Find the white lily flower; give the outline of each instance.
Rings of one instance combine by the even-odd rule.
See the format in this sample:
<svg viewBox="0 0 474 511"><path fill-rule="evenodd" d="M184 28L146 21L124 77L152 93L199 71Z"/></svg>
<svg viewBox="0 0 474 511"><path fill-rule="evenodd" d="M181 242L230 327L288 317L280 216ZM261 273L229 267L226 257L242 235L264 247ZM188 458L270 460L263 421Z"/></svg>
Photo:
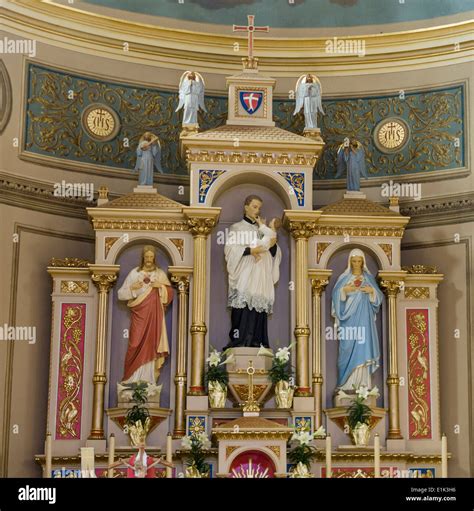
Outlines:
<svg viewBox="0 0 474 511"><path fill-rule="evenodd" d="M279 348L276 353L275 357L279 362L284 363L288 362L290 358L290 349L289 347L285 347L283 348Z"/></svg>
<svg viewBox="0 0 474 511"><path fill-rule="evenodd" d="M208 364L212 367L215 367L219 365L221 358L221 353L216 350L215 350L211 352L209 357L205 360L210 363Z"/></svg>
<svg viewBox="0 0 474 511"><path fill-rule="evenodd" d="M191 438L188 436L186 436L182 438L181 446L182 444L183 449L187 450L191 450Z"/></svg>
<svg viewBox="0 0 474 511"><path fill-rule="evenodd" d="M235 356L233 352L231 352L227 358L222 362L218 365L225 365L229 363L234 362L235 358Z"/></svg>
<svg viewBox="0 0 474 511"><path fill-rule="evenodd" d="M380 394L377 386L376 386L368 392L368 395L371 396L375 396L376 398L380 396Z"/></svg>
<svg viewBox="0 0 474 511"><path fill-rule="evenodd" d="M199 441L201 444L203 449L209 449L211 445L211 443L209 439L206 434L207 433L202 432L197 435L198 442Z"/></svg>
<svg viewBox="0 0 474 511"><path fill-rule="evenodd" d="M267 348L262 345L261 344L258 353L257 351L257 356L267 356L273 358L273 351Z"/></svg>
<svg viewBox="0 0 474 511"><path fill-rule="evenodd" d="M363 398L364 400L367 399L368 395L369 395L369 391L366 385L361 385L356 391L357 396Z"/></svg>
<svg viewBox="0 0 474 511"><path fill-rule="evenodd" d="M314 435L315 438L322 437L326 437L326 432L324 426L321 425L315 432Z"/></svg>
<svg viewBox="0 0 474 511"><path fill-rule="evenodd" d="M291 440L293 441L297 441L302 445L306 445L310 443L313 439L313 435L306 431L300 431L293 434Z"/></svg>

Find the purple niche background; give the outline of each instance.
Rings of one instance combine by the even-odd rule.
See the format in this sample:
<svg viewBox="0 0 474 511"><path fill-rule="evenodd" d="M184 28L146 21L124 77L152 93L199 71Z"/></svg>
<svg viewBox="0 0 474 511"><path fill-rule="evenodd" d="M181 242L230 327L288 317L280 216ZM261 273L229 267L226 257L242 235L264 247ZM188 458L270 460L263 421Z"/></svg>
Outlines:
<svg viewBox="0 0 474 511"><path fill-rule="evenodd" d="M116 384L122 380L124 368L125 357L128 345L128 339L124 338L124 331L130 329L130 312L125 301L118 300L117 293L130 271L140 264L144 245L153 245L156 249L156 264L168 274L169 259L156 243L141 240L138 242L132 243L121 252L116 262L120 267L119 277L116 284L113 288L112 325L111 336L109 383L109 407L117 406L117 393ZM167 309L165 316L170 353L161 369L158 384L163 384L160 405L164 408L169 408L170 400L170 384L171 366L173 358L172 329L173 308L174 302L177 298L175 293L173 300Z"/></svg>
<svg viewBox="0 0 474 511"><path fill-rule="evenodd" d="M325 322L322 333L325 344L325 354L326 372L325 376L326 392L326 407L331 408L334 406L333 401L333 395L337 382L337 371L338 341L332 340L326 340L325 333L325 327L334 327L334 319L331 313L331 303L332 291L338 278L347 268L348 257L351 250L355 248L359 248L363 250L369 270L376 277L379 270L378 265L374 258L366 248L355 245L350 245L346 248L336 253L329 261L328 268L334 271L326 288L325 297L325 312L324 314ZM381 394L377 401L377 406L383 406L385 390L386 372L384 361L386 358L386 343L382 340L388 338L382 333L386 331L385 297L376 317L376 322L380 348L380 365L376 372L372 375L372 386L377 386Z"/></svg>
<svg viewBox="0 0 474 511"><path fill-rule="evenodd" d="M230 310L227 306L228 278L224 254L224 245L218 243L217 233L223 232L234 223L242 220L244 200L248 195L255 194L261 197L263 201L261 216L266 219L267 225L272 217L282 217L285 205L278 195L266 187L255 184L247 184L234 187L224 192L218 197L213 206L222 208L219 222L211 235L210 306L209 341L212 346L220 350L228 343L231 324L230 315ZM290 279L290 238L286 230L282 227L278 232L278 244L282 252L282 260L280 266L280 278L275 287L275 301L272 314L268 316L268 331L270 347L274 349L289 345L291 340L290 325L290 293L288 284Z"/></svg>

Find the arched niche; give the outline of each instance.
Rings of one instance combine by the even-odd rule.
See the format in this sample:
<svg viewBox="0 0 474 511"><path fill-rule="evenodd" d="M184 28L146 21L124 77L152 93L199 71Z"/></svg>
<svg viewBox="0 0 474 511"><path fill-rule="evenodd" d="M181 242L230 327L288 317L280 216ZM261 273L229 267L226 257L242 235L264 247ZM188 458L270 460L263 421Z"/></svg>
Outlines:
<svg viewBox="0 0 474 511"><path fill-rule="evenodd" d="M231 190L243 185L254 185L271 190L281 201L285 209L302 209L298 206L296 196L290 192L290 187L287 181L273 170L267 169L260 169L258 172L254 170L243 170L239 169L238 171L226 171L214 182L210 189L206 198L206 205L216 207L222 202L220 198Z"/></svg>
<svg viewBox="0 0 474 511"><path fill-rule="evenodd" d="M130 329L130 312L126 302L118 300L118 292L130 271L141 263L142 252L145 245L153 245L156 250L156 264L168 275L168 268L172 263L170 255L164 247L158 241L143 238L134 240L126 244L118 251L115 263L121 265L116 285L112 288L111 299L110 330L111 336L109 353L110 353L108 378L109 390L109 407L117 406L117 397L116 384L122 380L123 374L125 357L128 345L128 338L123 334ZM173 321L175 306L176 295L166 311L165 317L170 353L161 370L158 385L163 384L161 395L161 407L169 409L171 401L170 394L172 388L171 379L173 360Z"/></svg>
<svg viewBox="0 0 474 511"><path fill-rule="evenodd" d="M334 392L337 382L337 369L338 341L328 339L326 335L326 327L334 327L334 318L331 314L332 292L335 284L340 275L346 270L350 251L357 248L364 252L369 270L375 278L381 268L381 261L377 252L368 247L358 243L345 243L333 252L327 264L327 268L333 271L325 292L322 338L324 345L324 359L325 366L324 375L326 408L334 407ZM381 395L377 401L377 406L383 406L384 402L386 374L386 368L387 352L386 303L384 298L376 318L377 330L380 348L380 367L372 376L372 386L377 386Z"/></svg>
<svg viewBox="0 0 474 511"><path fill-rule="evenodd" d="M226 230L234 223L242 220L244 199L249 195L255 194L263 198L262 215L268 221L275 216L282 217L286 204L272 189L259 183L248 183L238 185L223 192L219 196L213 206L222 208L218 224L210 236L210 316L208 328L209 333L208 337L211 345L219 349L223 347L228 343L231 323L230 316L230 310L227 306L228 278L224 254L224 246L221 242L225 235ZM282 251L282 261L280 267L280 278L275 288L275 297L274 312L268 318L268 333L271 347L286 346L291 342L290 307L290 294L289 290L290 272L290 235L285 229L281 228L278 233L278 243Z"/></svg>
<svg viewBox="0 0 474 511"><path fill-rule="evenodd" d="M338 253L345 250L349 247L354 248L359 248L366 253L370 253L377 264L377 271L382 270L390 270L392 267L388 258L378 243L368 240L359 240L355 243L346 243L342 237L341 239L333 242L326 248L322 254L319 264L320 268L331 268L328 265L333 257Z"/></svg>
<svg viewBox="0 0 474 511"><path fill-rule="evenodd" d="M168 261L166 267L169 265L177 265L181 264L181 260L178 251L171 241L167 238L155 237L151 238L149 234L147 235L140 233L127 233L128 238L128 242L125 242L123 236L113 243L107 255L106 260L107 264L120 264L119 260L123 252L129 247L138 245L142 246L149 245L153 245L158 250L165 255Z"/></svg>

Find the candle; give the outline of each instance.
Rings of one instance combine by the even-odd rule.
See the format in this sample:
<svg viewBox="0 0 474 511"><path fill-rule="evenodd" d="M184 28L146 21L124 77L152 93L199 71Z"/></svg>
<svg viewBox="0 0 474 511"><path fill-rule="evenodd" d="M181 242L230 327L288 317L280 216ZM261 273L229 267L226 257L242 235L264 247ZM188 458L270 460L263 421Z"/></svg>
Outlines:
<svg viewBox="0 0 474 511"><path fill-rule="evenodd" d="M83 478L95 478L95 452L94 447L80 447L81 467L81 473Z"/></svg>
<svg viewBox="0 0 474 511"><path fill-rule="evenodd" d="M326 437L326 477L331 479L332 475L332 458L331 460L332 452L331 454L332 446L331 436L329 433Z"/></svg>
<svg viewBox="0 0 474 511"><path fill-rule="evenodd" d="M166 452L166 461L170 463L172 463L172 434L168 433L167 437ZM172 468L168 467L166 467L166 478L172 478Z"/></svg>
<svg viewBox="0 0 474 511"><path fill-rule="evenodd" d="M48 432L46 436L45 445L45 477L47 478L51 478L52 476L52 442L51 433Z"/></svg>
<svg viewBox="0 0 474 511"><path fill-rule="evenodd" d="M374 477L376 478L380 478L380 438L378 433L376 433L374 439Z"/></svg>
<svg viewBox="0 0 474 511"><path fill-rule="evenodd" d="M443 478L447 478L448 476L448 465L447 463L448 459L447 442L447 438L445 434L442 435L441 444L442 455L441 472L441 477Z"/></svg>
<svg viewBox="0 0 474 511"><path fill-rule="evenodd" d="M109 467L114 463L115 447L115 435L112 433L109 438L109 446L108 461L108 465ZM108 478L113 478L114 476L114 470L113 468L109 468L108 471Z"/></svg>

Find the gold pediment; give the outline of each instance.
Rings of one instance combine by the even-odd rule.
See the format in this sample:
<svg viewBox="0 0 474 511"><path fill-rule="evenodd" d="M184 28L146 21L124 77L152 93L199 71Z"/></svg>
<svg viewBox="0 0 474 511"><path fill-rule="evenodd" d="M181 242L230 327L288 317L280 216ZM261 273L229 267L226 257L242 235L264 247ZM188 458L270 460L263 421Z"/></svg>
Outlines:
<svg viewBox="0 0 474 511"><path fill-rule="evenodd" d="M183 206L183 205L175 201L157 193L131 193L108 202L98 207L99 208L130 209L175 209L180 210Z"/></svg>
<svg viewBox="0 0 474 511"><path fill-rule="evenodd" d="M272 142L277 144L281 143L298 144L303 144L309 147L320 145L308 138L274 126L224 125L212 129L186 137L186 142L191 141L201 141L205 140L234 142L235 139L239 140L239 144L246 142Z"/></svg>
<svg viewBox="0 0 474 511"><path fill-rule="evenodd" d="M322 216L332 215L357 216L371 216L394 217L402 217L401 214L377 203L366 199L353 199L347 198L340 201L321 208L322 212Z"/></svg>

